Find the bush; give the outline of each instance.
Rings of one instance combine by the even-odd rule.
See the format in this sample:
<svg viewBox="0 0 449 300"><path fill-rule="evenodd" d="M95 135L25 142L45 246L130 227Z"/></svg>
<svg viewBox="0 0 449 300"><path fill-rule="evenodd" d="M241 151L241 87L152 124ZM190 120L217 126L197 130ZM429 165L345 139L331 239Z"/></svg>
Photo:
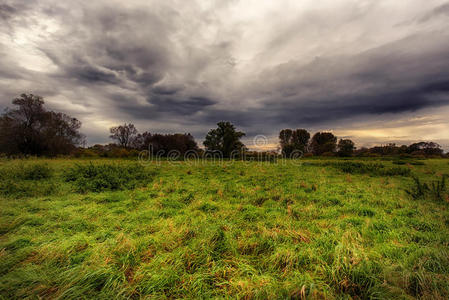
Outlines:
<svg viewBox="0 0 449 300"><path fill-rule="evenodd" d="M144 167L138 164L128 165L109 164L97 165L91 164L83 165L79 164L65 172L64 177L65 181L72 183L76 191L83 193L91 191L91 192L95 192L130 189L145 185L146 181L149 180L152 174L145 171Z"/></svg>
<svg viewBox="0 0 449 300"><path fill-rule="evenodd" d="M53 174L53 170L46 164L36 164L32 165L26 166L20 171L20 176L25 180L38 180L51 178Z"/></svg>
<svg viewBox="0 0 449 300"><path fill-rule="evenodd" d="M410 195L413 199L417 199L430 198L434 200L440 201L444 201L447 196L447 192L448 188L447 189L446 179L447 175L443 175L441 179L427 183L423 182L417 177L413 177L414 183L411 189L406 190L406 193Z"/></svg>

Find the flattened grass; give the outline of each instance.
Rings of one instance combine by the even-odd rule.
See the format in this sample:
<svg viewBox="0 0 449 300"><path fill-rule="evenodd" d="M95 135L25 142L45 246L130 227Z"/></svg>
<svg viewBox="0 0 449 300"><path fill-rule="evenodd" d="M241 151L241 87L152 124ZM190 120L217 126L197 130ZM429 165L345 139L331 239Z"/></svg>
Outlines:
<svg viewBox="0 0 449 300"><path fill-rule="evenodd" d="M78 190L76 180L66 180L66 172L78 164L89 165L86 161L59 160L37 161L1 161L0 174L23 165L45 164L52 170L50 177L14 180L18 186L35 183L33 193L1 193L0 221L0 295L5 298L136 298L150 296L156 298L200 298L223 297L257 299L274 298L380 298L449 298L449 216L447 190L441 191L443 201L424 196L415 199L407 193L414 185L413 175L429 185L449 172L449 166L445 160L426 160L424 165L402 165L408 172L382 175L366 172L347 172L331 164L349 162L334 160L303 163L281 161L277 163L235 162L195 164L191 162L163 163L159 166L135 167L135 162L101 160L93 161L96 176L81 176L86 182L114 178L120 170L138 170L123 172L127 182L117 188L106 187ZM369 163L385 165L381 169L392 169L398 166L391 162L348 160L356 165ZM47 193L45 183L58 188Z"/></svg>

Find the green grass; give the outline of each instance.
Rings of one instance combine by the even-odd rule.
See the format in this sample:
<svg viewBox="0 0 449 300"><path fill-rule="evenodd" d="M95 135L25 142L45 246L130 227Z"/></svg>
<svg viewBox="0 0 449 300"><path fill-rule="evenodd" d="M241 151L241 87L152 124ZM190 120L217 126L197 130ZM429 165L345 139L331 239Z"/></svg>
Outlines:
<svg viewBox="0 0 449 300"><path fill-rule="evenodd" d="M212 163L168 162L141 167L134 161L112 160L0 160L0 298L58 298L67 299L100 298L210 298L283 299L287 298L334 299L447 299L449 295L449 200L447 187L438 186L438 199L431 190L449 171L448 160L423 160L418 163L398 163L393 160L331 159L325 160L281 161L277 163L237 162ZM427 185L417 197L417 177L420 185Z"/></svg>

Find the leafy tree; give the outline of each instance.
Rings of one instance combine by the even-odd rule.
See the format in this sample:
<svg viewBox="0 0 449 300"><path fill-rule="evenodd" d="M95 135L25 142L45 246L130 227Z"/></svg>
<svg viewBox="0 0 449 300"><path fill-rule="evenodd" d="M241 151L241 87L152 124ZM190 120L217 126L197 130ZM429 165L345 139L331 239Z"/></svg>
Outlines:
<svg viewBox="0 0 449 300"><path fill-rule="evenodd" d="M245 136L245 132L236 131L235 127L232 123L228 122L219 122L216 129L211 129L206 136L205 140L203 144L208 151L220 151L224 157L229 157L233 151L239 151L245 148L244 144L240 140L241 137Z"/></svg>
<svg viewBox="0 0 449 300"><path fill-rule="evenodd" d="M51 154L65 153L69 153L73 150L75 145L79 145L84 143L84 138L78 131L81 126L81 122L74 118L62 113L48 112L48 117L46 121L47 126L46 127L42 134L44 139Z"/></svg>
<svg viewBox="0 0 449 300"><path fill-rule="evenodd" d="M14 99L12 103L18 107L15 109L6 109L4 114L0 118L0 152L11 154L17 154L46 155L53 156L59 154L67 154L74 150L76 146L84 143L84 136L78 131L82 124L78 120L65 114L48 111L44 108L44 101L42 97L31 94L23 94L19 97Z"/></svg>
<svg viewBox="0 0 449 300"><path fill-rule="evenodd" d="M279 136L282 153L286 156L289 157L293 151L297 150L302 152L306 152L310 137L310 135L308 131L304 129L299 129L293 130L289 129L281 130Z"/></svg>
<svg viewBox="0 0 449 300"><path fill-rule="evenodd" d="M438 156L443 154L443 150L442 150L440 145L434 142L417 142L419 143L414 143L409 146L407 152L410 153L428 155L438 155Z"/></svg>
<svg viewBox="0 0 449 300"><path fill-rule="evenodd" d="M387 143L389 144L379 146L375 146L369 149L369 152L374 154L381 155L396 155L400 154L403 149L402 147L398 147L395 143Z"/></svg>
<svg viewBox="0 0 449 300"><path fill-rule="evenodd" d="M339 156L346 157L352 156L353 153L355 149L355 145L354 142L348 139L340 139L337 147Z"/></svg>
<svg viewBox="0 0 449 300"><path fill-rule="evenodd" d="M284 156L289 157L293 150L292 140L293 132L291 129L284 129L280 131L279 136L281 151Z"/></svg>
<svg viewBox="0 0 449 300"><path fill-rule="evenodd" d="M328 132L317 132L313 137L311 143L312 150L314 155L321 155L324 153L331 152L335 152L337 144L337 139L332 133Z"/></svg>
<svg viewBox="0 0 449 300"><path fill-rule="evenodd" d="M285 147L287 145L291 143L291 138L293 133L291 129L284 129L280 131L279 136L280 143L281 147Z"/></svg>
<svg viewBox="0 0 449 300"><path fill-rule="evenodd" d="M306 152L310 137L310 133L307 130L303 129L296 129L293 133L292 140L293 146L294 144L295 149L299 150L303 152Z"/></svg>
<svg viewBox="0 0 449 300"><path fill-rule="evenodd" d="M371 148L367 149L361 149L357 151L357 155L365 155L369 154L374 155L388 156L401 155L409 155L436 156L440 156L444 153L440 145L434 142L417 142L419 143L414 143L408 146L404 145L398 146L394 143L390 143L385 145L379 146L375 146Z"/></svg>
<svg viewBox="0 0 449 300"><path fill-rule="evenodd" d="M130 123L128 124L124 123L126 124L110 128L110 134L111 132L110 138L117 141L120 146L126 148L131 147L134 141L137 136L138 132L134 125Z"/></svg>
<svg viewBox="0 0 449 300"><path fill-rule="evenodd" d="M135 145L137 149L142 150L148 150L150 145L154 155L155 154L162 153L162 155L167 155L170 151L174 150L184 154L188 151L193 150L198 150L197 144L191 134L152 134L148 132L144 132L144 133L137 136Z"/></svg>

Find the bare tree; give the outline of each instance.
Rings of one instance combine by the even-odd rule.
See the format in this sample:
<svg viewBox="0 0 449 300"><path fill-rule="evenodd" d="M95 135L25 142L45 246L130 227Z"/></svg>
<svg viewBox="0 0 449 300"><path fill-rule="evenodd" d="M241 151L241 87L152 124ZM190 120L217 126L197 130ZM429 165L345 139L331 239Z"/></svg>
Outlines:
<svg viewBox="0 0 449 300"><path fill-rule="evenodd" d="M130 123L129 124L125 123L125 124L110 128L110 134L111 132L110 138L117 141L119 145L126 148L130 147L133 143L138 134L138 132L134 125Z"/></svg>

